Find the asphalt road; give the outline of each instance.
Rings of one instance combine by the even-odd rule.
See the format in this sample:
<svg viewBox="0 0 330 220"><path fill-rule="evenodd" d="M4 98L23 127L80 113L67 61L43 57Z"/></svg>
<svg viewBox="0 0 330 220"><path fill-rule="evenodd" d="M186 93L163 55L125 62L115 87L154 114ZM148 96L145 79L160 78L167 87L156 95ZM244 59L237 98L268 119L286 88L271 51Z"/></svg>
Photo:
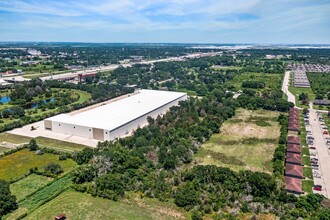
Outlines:
<svg viewBox="0 0 330 220"><path fill-rule="evenodd" d="M315 109L310 109L310 126L305 128L308 130L311 130L314 138L314 145L316 148L316 150L310 150L311 152L315 151L317 152L317 156L316 156L319 160L319 171L321 175L321 178L314 178L314 184L322 185L322 192L314 191L314 193L320 193L327 197L328 198L330 198L330 155L328 149L329 145L326 145L325 137L330 137L327 135L323 135L323 129L322 129Z"/></svg>

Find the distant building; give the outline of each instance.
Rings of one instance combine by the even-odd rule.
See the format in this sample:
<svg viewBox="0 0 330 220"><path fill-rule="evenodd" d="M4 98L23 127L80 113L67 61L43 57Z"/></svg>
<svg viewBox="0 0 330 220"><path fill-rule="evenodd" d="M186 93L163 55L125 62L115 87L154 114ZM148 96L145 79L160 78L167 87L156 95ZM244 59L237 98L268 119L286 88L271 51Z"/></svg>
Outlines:
<svg viewBox="0 0 330 220"><path fill-rule="evenodd" d="M33 56L37 56L41 55L41 51L35 50L37 49L30 48L26 51L31 55Z"/></svg>

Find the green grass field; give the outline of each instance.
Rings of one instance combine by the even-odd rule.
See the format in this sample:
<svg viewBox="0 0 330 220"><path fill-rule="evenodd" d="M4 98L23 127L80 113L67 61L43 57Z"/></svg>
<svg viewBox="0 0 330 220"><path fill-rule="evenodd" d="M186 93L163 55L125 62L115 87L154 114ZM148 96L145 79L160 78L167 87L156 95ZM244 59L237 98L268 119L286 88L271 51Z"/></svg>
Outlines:
<svg viewBox="0 0 330 220"><path fill-rule="evenodd" d="M79 94L80 97L78 101L76 102L74 102L74 104L78 104L83 103L91 99L91 94L87 92L80 90L76 90L74 89L73 91L78 94Z"/></svg>
<svg viewBox="0 0 330 220"><path fill-rule="evenodd" d="M52 178L47 177L39 175L33 174L32 174L10 185L10 189L12 193L12 194L16 196L18 201L22 200L23 199L28 195L35 192L36 191L47 184L48 182L52 180Z"/></svg>
<svg viewBox="0 0 330 220"><path fill-rule="evenodd" d="M302 147L301 150L304 155L309 156L310 155L309 148L305 147Z"/></svg>
<svg viewBox="0 0 330 220"><path fill-rule="evenodd" d="M311 179L313 179L312 169L309 167L303 167L303 175L308 178Z"/></svg>
<svg viewBox="0 0 330 220"><path fill-rule="evenodd" d="M314 184L313 180L302 180L302 190L307 193L310 194L314 193L313 192L312 188Z"/></svg>
<svg viewBox="0 0 330 220"><path fill-rule="evenodd" d="M72 220L91 219L114 219L118 220L122 219L128 220L132 219L136 220L141 219L141 220L156 219L162 220L173 219L180 219L184 218L184 215L176 210L168 209L163 206L154 206L146 204L140 201L139 205L134 202L128 202L114 201L92 196L71 190L67 190L54 199L40 207L26 217L25 219L35 220L36 219L41 220L46 219L44 220L53 219L57 215L61 213L65 213L68 219Z"/></svg>
<svg viewBox="0 0 330 220"><path fill-rule="evenodd" d="M209 164L229 167L235 170L240 170L245 169L270 173L272 172L272 161L273 153L277 145L280 132L277 120L279 113L270 111L262 110L251 111L243 109L238 109L235 116L224 123L221 128L221 133L212 135L209 141L206 142L198 152L195 157L198 164L206 165ZM269 123L272 126L258 126L260 121Z"/></svg>
<svg viewBox="0 0 330 220"><path fill-rule="evenodd" d="M236 75L233 80L226 82L226 85L230 86L234 86L237 90L242 90L242 82L247 81L260 81L265 83L265 88L267 88L276 89L281 88L281 84L283 79L283 74L279 74L251 73L241 73L243 74Z"/></svg>
<svg viewBox="0 0 330 220"><path fill-rule="evenodd" d="M43 170L44 166L50 162L54 162L60 164L64 170L65 173L70 171L76 167L76 163L71 159L64 160L59 162L59 156L54 154L50 154L36 155L35 152L32 152L27 149L22 150L4 157L0 159L0 179L9 180L13 179L13 180L18 178L28 173L31 168L37 167L41 170Z"/></svg>
<svg viewBox="0 0 330 220"><path fill-rule="evenodd" d="M310 166L311 166L310 157L308 156L304 156L303 155L302 160L303 165Z"/></svg>

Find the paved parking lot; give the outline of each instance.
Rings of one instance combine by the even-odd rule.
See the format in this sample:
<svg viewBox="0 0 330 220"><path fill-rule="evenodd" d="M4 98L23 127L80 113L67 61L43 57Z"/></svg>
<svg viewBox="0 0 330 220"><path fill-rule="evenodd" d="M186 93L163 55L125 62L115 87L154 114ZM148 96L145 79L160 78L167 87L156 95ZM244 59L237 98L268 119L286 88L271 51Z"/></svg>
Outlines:
<svg viewBox="0 0 330 220"><path fill-rule="evenodd" d="M326 137L330 137L328 135L324 135L323 132L324 131L321 127L321 125L318 119L317 112L316 110L310 109L310 121L310 126L306 126L306 130L309 131L308 130L312 131L312 135L314 138L314 142L313 146L317 149L313 150L309 149L311 154L316 153L316 158L318 158L319 170L320 175L321 173L321 178L314 178L314 184L317 185L322 185L322 191L314 191L314 193L320 193L327 197L328 198L330 198L330 156L328 148L329 147L326 143Z"/></svg>

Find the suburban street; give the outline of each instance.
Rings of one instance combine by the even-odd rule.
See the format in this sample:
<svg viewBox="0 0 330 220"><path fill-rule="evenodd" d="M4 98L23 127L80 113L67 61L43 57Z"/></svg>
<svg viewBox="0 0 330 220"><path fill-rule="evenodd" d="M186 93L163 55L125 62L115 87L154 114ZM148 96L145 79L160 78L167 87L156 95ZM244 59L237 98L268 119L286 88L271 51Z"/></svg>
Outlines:
<svg viewBox="0 0 330 220"><path fill-rule="evenodd" d="M322 129L321 130L320 122L319 122L316 110L312 109L310 109L310 128L312 132L312 134L314 138L314 145L316 148L316 150L310 150L312 151L316 151L317 153L316 157L319 159L319 169L321 176L321 178L314 178L314 184L317 185L322 185L322 190L321 192L317 191L314 191L314 193L320 193L327 197L328 198L330 198L330 157L328 149L328 147L326 144Z"/></svg>
<svg viewBox="0 0 330 220"><path fill-rule="evenodd" d="M282 87L282 91L287 95L288 99L288 101L293 103L296 104L295 97L292 93L288 90L290 81L290 71L286 71L284 77Z"/></svg>

